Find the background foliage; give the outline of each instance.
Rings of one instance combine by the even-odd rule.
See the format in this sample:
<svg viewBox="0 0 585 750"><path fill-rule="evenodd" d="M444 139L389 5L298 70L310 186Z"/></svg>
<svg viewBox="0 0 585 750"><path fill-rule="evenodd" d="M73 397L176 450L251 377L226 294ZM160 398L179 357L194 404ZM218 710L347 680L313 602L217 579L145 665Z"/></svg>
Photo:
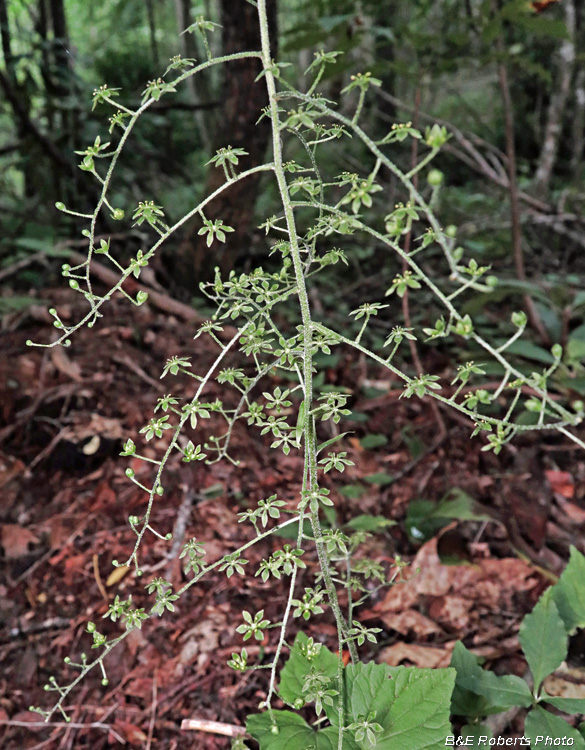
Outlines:
<svg viewBox="0 0 585 750"><path fill-rule="evenodd" d="M457 239L509 280L491 299L499 303L526 294L532 297L531 317L539 336L535 343L570 342L567 358L576 363L585 351L585 330L581 326L585 297L580 289L583 260L582 220L585 68L581 51L585 24L580 3L564 0L538 15L526 0L410 1L392 3L390 8L377 2L278 0L272 6L279 59L306 70L316 49L344 51L320 84L321 92L335 100L353 70L367 70L383 82L367 112L372 136L384 134L391 122L413 120L420 127L437 120L446 122L452 137L437 162L436 179L444 183L435 205L445 226L458 225ZM55 196L93 201L92 188L76 165L74 151L97 136L98 123L86 105L89 91L105 82L137 101L147 81L157 77L177 50L177 33L202 12L224 26L208 38L215 54L235 45L255 47L254 23L247 24L223 2L109 0L90 4L68 0L0 0L0 19L2 47L0 121L0 209L3 215L0 262L5 269L35 253L35 262L11 278L13 306L22 305L47 276L38 268L43 256L65 251L59 242L72 242L72 220L52 209ZM211 191L216 170L206 165L208 151L229 132L234 140L249 140L254 125L236 97L249 90L243 67L234 86L215 70L196 86L184 90L176 101L160 101L158 111L140 128L137 143L122 165L118 200L134 202L136 195L150 194L168 210L171 222L182 214L198 191ZM180 243L156 271L161 282L188 301L198 295L198 285L218 259L223 269L249 267L268 247L255 227L254 212L262 213L262 201L242 194L237 224L241 228L211 264L195 228L187 227ZM380 294L396 269L388 268L388 278L380 278L376 248L371 243L352 258L350 294ZM183 57L203 58L202 43L189 35L180 36ZM341 145L331 172L356 167ZM391 175L382 174L392 204L401 197ZM261 160L267 134L261 134L251 161ZM470 313L484 309L484 298L470 302ZM406 149L399 166L407 171L409 155ZM487 307L484 325L495 325ZM584 387L581 375L575 384L580 392ZM129 248L141 238L128 236ZM421 186L429 197L433 186Z"/></svg>

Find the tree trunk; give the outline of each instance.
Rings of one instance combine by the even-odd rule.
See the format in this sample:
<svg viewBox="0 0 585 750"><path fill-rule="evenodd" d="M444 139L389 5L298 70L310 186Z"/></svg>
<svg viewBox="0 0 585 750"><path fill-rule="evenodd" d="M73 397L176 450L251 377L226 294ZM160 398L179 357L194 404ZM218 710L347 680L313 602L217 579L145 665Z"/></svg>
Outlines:
<svg viewBox="0 0 585 750"><path fill-rule="evenodd" d="M209 249L204 238L196 234L201 226L200 220L190 229L176 252L169 259L174 280L178 285L192 293L199 283L212 277L214 267L219 265L224 272L232 269L237 259L246 254L259 181L259 177L255 176L236 183L223 193L205 211L206 218L213 220L221 219L223 223L234 228L234 232L227 235L226 244L216 243ZM244 59L224 65L221 98L224 105L211 152L229 145L247 150L248 156L240 159L238 170L242 171L261 163L265 153L270 133L270 121L265 117L257 124L262 108L267 105L264 79L254 81L262 70L259 59ZM232 0L220 0L223 54L261 49L256 8L247 3L236 3ZM210 165L203 194L208 195L226 181L223 171ZM276 41L276 0L269 0L268 6L272 40Z"/></svg>
<svg viewBox="0 0 585 750"><path fill-rule="evenodd" d="M568 39L564 40L559 51L558 76L554 90L551 94L542 148L534 181L535 192L540 196L546 197L549 191L550 182L556 159L566 105L569 97L575 62L575 5L573 0L567 0L564 4L565 18L568 34Z"/></svg>
<svg viewBox="0 0 585 750"><path fill-rule="evenodd" d="M12 84L14 80L14 63L12 50L11 35L6 0L0 0L0 40L4 60L8 77Z"/></svg>
<svg viewBox="0 0 585 750"><path fill-rule="evenodd" d="M146 0L146 7L149 30L151 51L153 66L155 71L158 71L160 66L159 61L159 52L156 37L156 23L153 0Z"/></svg>
<svg viewBox="0 0 585 750"><path fill-rule="evenodd" d="M571 143L571 157L570 166L573 179L577 181L580 177L585 140L585 67L580 67L575 77L574 94L574 110Z"/></svg>
<svg viewBox="0 0 585 750"><path fill-rule="evenodd" d="M174 0L177 28L179 36L180 52L183 59L197 59L197 48L193 34L184 32L193 22L190 0ZM195 77L189 77L185 83L188 92L190 103L196 105L201 105L205 98L209 93L207 87L201 87L202 78L198 78L196 87ZM202 145L208 152L211 148L211 142L206 114L203 109L196 109L194 115ZM208 102L211 97L207 96Z"/></svg>

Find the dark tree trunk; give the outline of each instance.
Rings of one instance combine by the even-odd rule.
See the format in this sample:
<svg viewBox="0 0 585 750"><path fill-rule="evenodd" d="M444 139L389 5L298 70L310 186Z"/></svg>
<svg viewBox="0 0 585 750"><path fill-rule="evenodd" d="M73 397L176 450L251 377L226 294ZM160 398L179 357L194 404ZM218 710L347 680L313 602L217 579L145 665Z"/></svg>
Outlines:
<svg viewBox="0 0 585 750"><path fill-rule="evenodd" d="M154 69L158 71L159 65L159 52L156 37L156 21L154 9L153 0L146 0L146 6L151 48L151 52Z"/></svg>
<svg viewBox="0 0 585 750"><path fill-rule="evenodd" d="M48 14L53 37L51 49L51 69L46 80L47 90L47 108L54 118L56 131L59 135L55 142L67 156L72 155L74 150L81 145L75 141L81 129L79 121L80 114L78 109L70 107L65 101L75 95L77 86L73 68L74 60L69 51L70 44L64 0L49 0L45 0L45 8ZM54 174L54 190L66 203L81 192L87 192L87 186L82 185L82 175L71 162L72 174Z"/></svg>
<svg viewBox="0 0 585 750"><path fill-rule="evenodd" d="M9 22L6 0L0 0L0 39L2 50L4 60L8 77L11 82L14 80L14 64L12 51L11 32Z"/></svg>
<svg viewBox="0 0 585 750"><path fill-rule="evenodd" d="M214 267L218 265L225 271L229 270L246 254L249 243L259 178L255 176L231 186L205 210L206 219L221 219L223 223L234 228L234 232L227 235L227 242L221 246L216 242L208 249L204 237L197 236L201 221L190 228L174 257L170 258L174 280L180 287L193 293L197 289L199 282L212 277ZM222 111L212 151L229 145L246 150L249 155L239 160L238 170L242 171L261 163L268 144L270 125L268 118L264 118L257 124L262 108L268 105L264 80L255 81L262 68L259 59L243 59L224 66L222 92ZM249 3L220 0L223 54L260 49L257 10ZM210 166L204 191L207 196L225 182L223 170ZM268 7L272 41L276 41L276 0L269 0Z"/></svg>
<svg viewBox="0 0 585 750"><path fill-rule="evenodd" d="M67 24L63 0L50 0L50 8L53 33L54 35L53 50L55 69L55 81L57 93L62 96L66 96L70 93L72 73L70 63L71 59L67 49L69 45Z"/></svg>

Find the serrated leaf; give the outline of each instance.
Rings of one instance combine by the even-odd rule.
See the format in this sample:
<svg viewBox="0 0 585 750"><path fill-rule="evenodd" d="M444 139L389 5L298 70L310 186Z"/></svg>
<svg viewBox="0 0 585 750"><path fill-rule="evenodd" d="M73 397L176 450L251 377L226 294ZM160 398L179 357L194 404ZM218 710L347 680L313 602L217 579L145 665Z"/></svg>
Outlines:
<svg viewBox="0 0 585 750"><path fill-rule="evenodd" d="M582 583L585 579L585 556L571 545L569 562L552 590L552 598L564 623L566 632L570 634L574 633L577 628L585 627L585 587Z"/></svg>
<svg viewBox="0 0 585 750"><path fill-rule="evenodd" d="M534 690L537 691L545 677L552 673L562 662L567 656L567 637L565 626L554 601L552 589L548 589L541 597L531 613L524 618L519 631L519 640L534 678Z"/></svg>
<svg viewBox="0 0 585 750"><path fill-rule="evenodd" d="M385 664L377 664L372 662L347 665L344 671L344 709L346 718L349 722L356 721L360 715L365 716L374 711L376 722L382 725L389 724L389 712L394 690L391 685L390 673L391 667ZM339 718L335 707L328 706L326 710L327 715L332 724L337 726Z"/></svg>
<svg viewBox="0 0 585 750"><path fill-rule="evenodd" d="M536 743L536 738L551 738L550 745L556 739L561 741L555 744L567 744L566 739L572 738L572 746L578 750L585 750L585 740L578 730L569 725L565 720L539 707L536 707L528 713L525 722L525 735L531 737L531 746L534 750L538 750L538 746Z"/></svg>
<svg viewBox="0 0 585 750"><path fill-rule="evenodd" d="M493 673L481 668L475 655L470 652L462 643L458 641L453 650L450 666L456 669L457 676L452 698L452 714L474 717L486 716L503 711L515 706L528 707L532 704L532 696L528 685L520 678L514 675L498 676Z"/></svg>
<svg viewBox="0 0 585 750"><path fill-rule="evenodd" d="M438 750L445 747L445 738L452 732L449 720L451 693L455 678L455 669L428 669L396 667L370 662L346 666L344 673L344 710L347 721L358 721L360 715L375 714L375 720L384 730L376 735L376 750ZM337 726L338 716L335 707L325 707L327 715L333 725ZM356 746L363 750L371 750L371 746L365 737L361 742L356 741Z"/></svg>
<svg viewBox="0 0 585 750"><path fill-rule="evenodd" d="M451 725L449 720L451 696L456 674L454 669L433 669L397 667L390 667L390 677L389 684L392 688L392 701L387 717L390 725L384 725L384 731L376 736L378 750L385 750L432 750L445 747L445 739L451 732Z"/></svg>
<svg viewBox="0 0 585 750"><path fill-rule="evenodd" d="M305 694L302 689L307 674L313 666L322 672L331 679L336 678L338 666L338 657L323 645L318 654L310 661L301 653L300 646L305 644L309 638L302 632L298 632L290 656L280 673L280 681L279 692L282 698L288 703L293 703L299 698L305 698Z"/></svg>
<svg viewBox="0 0 585 750"><path fill-rule="evenodd" d="M268 712L249 716L246 723L246 728L250 735L260 743L260 750L308 750L312 748L316 750L338 750L338 728L329 726L326 730L316 732L298 715L290 711L272 711L277 724L278 732L274 734L272 721ZM343 750L358 750L358 746L348 739L343 744Z"/></svg>

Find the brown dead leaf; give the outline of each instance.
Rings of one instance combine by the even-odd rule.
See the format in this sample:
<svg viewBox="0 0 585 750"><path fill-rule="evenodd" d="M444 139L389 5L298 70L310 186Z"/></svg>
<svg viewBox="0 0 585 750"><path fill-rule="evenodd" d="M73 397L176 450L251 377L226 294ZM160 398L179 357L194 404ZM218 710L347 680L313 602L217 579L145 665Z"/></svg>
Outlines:
<svg viewBox="0 0 585 750"><path fill-rule="evenodd" d="M129 633L125 640L126 647L133 657L134 657L139 650L144 650L144 648L147 643L146 637L141 629L137 628L133 628Z"/></svg>
<svg viewBox="0 0 585 750"><path fill-rule="evenodd" d="M46 731L46 725L44 725L42 717L36 712L28 711L24 711L15 714L11 717L11 721L27 723L32 725L26 730L33 732L42 732ZM34 726L38 724L40 726Z"/></svg>
<svg viewBox="0 0 585 750"><path fill-rule="evenodd" d="M126 695L145 700L147 703L152 700L153 688L153 677L139 677L128 682L124 688L124 691Z"/></svg>
<svg viewBox="0 0 585 750"><path fill-rule="evenodd" d="M419 567L421 571L410 576L410 581L418 594L436 596L443 595L452 590L458 589L468 583L477 579L479 569L475 566L447 566L442 564L437 552L437 539L433 538L419 550L410 567L415 572Z"/></svg>
<svg viewBox="0 0 585 750"><path fill-rule="evenodd" d="M568 518L574 523L580 525L585 523L585 510L580 507L575 503L568 500L562 494L558 493L556 495L556 502Z"/></svg>
<svg viewBox="0 0 585 750"><path fill-rule="evenodd" d="M148 737L138 726L127 722L118 721L114 723L113 728L129 742L132 746L138 746L147 741Z"/></svg>
<svg viewBox="0 0 585 750"><path fill-rule="evenodd" d="M532 569L524 562L515 558L494 559L490 558L479 559L472 565L446 566L441 563L437 551L437 539L432 539L421 548L407 571L408 580L389 589L382 601L362 615L366 619L382 619L386 626L404 634L414 632L420 635L431 635L444 629L460 632L468 628L471 615L479 607L492 611L510 608L514 597L520 591L529 590L537 584ZM425 615L419 610L426 607Z"/></svg>
<svg viewBox="0 0 585 750"><path fill-rule="evenodd" d="M455 642L450 642L440 648L413 644L398 643L382 649L379 655L380 661L388 664L391 666L397 666L406 661L415 666L421 668L428 668L447 667L451 659L451 653Z"/></svg>
<svg viewBox="0 0 585 750"><path fill-rule="evenodd" d="M77 382L81 382L82 380L81 369L78 363L71 360L62 347L53 347L50 351L51 360L55 368L64 375Z"/></svg>
<svg viewBox="0 0 585 750"><path fill-rule="evenodd" d="M415 605L418 600L418 594L410 579L409 581L395 585L388 589L383 599L370 610L362 612L363 619L371 619L384 613L399 612L406 610Z"/></svg>
<svg viewBox="0 0 585 750"><path fill-rule="evenodd" d="M585 699L585 684L581 683L579 684L564 678L562 673L556 673L549 676L544 680L543 687L548 695L556 697ZM582 669L582 677L585 676Z"/></svg>
<svg viewBox="0 0 585 750"><path fill-rule="evenodd" d="M545 474L553 492L557 493L566 498L573 498L575 490L573 478L569 472L553 470L547 470Z"/></svg>
<svg viewBox="0 0 585 750"><path fill-rule="evenodd" d="M66 557L64 567L65 571L64 576L64 584L69 587L72 586L74 581L83 569L86 561L86 557L83 553L78 555Z"/></svg>
<svg viewBox="0 0 585 750"><path fill-rule="evenodd" d="M221 610L207 608L205 612L205 616L178 638L182 644L178 666L180 670L197 659L198 666L202 666L207 660L209 654L217 650L219 643L219 634L227 628L227 617Z"/></svg>
<svg viewBox="0 0 585 750"><path fill-rule="evenodd" d="M4 524L1 528L1 539L5 554L8 559L17 559L28 553L28 548L29 544L35 544L39 542L39 538L30 530L20 526L12 524Z"/></svg>
<svg viewBox="0 0 585 750"><path fill-rule="evenodd" d="M48 533L48 538L50 549L53 550L61 549L65 546L72 532L74 519L71 515L59 514L51 517L41 524L41 528L44 533Z"/></svg>
<svg viewBox="0 0 585 750"><path fill-rule="evenodd" d="M433 635L442 633L441 628L433 621L418 611L412 609L408 609L402 612L393 612L385 611L379 615L374 615L377 619L381 619L387 629L392 629L404 635L411 633L421 636ZM362 619L369 619L365 617Z"/></svg>
<svg viewBox="0 0 585 750"><path fill-rule="evenodd" d="M118 566L111 572L106 581L106 586L109 587L113 586L124 578L130 569L130 566Z"/></svg>
<svg viewBox="0 0 585 750"><path fill-rule="evenodd" d="M429 616L438 622L443 623L451 629L455 629L459 632L469 629L470 620L470 612L474 606L473 600L467 599L457 595L447 595L434 598L429 607Z"/></svg>
<svg viewBox="0 0 585 750"><path fill-rule="evenodd" d="M94 500L92 504L91 509L95 511L114 505L116 501L116 494L108 481L101 481L97 487L95 493Z"/></svg>

